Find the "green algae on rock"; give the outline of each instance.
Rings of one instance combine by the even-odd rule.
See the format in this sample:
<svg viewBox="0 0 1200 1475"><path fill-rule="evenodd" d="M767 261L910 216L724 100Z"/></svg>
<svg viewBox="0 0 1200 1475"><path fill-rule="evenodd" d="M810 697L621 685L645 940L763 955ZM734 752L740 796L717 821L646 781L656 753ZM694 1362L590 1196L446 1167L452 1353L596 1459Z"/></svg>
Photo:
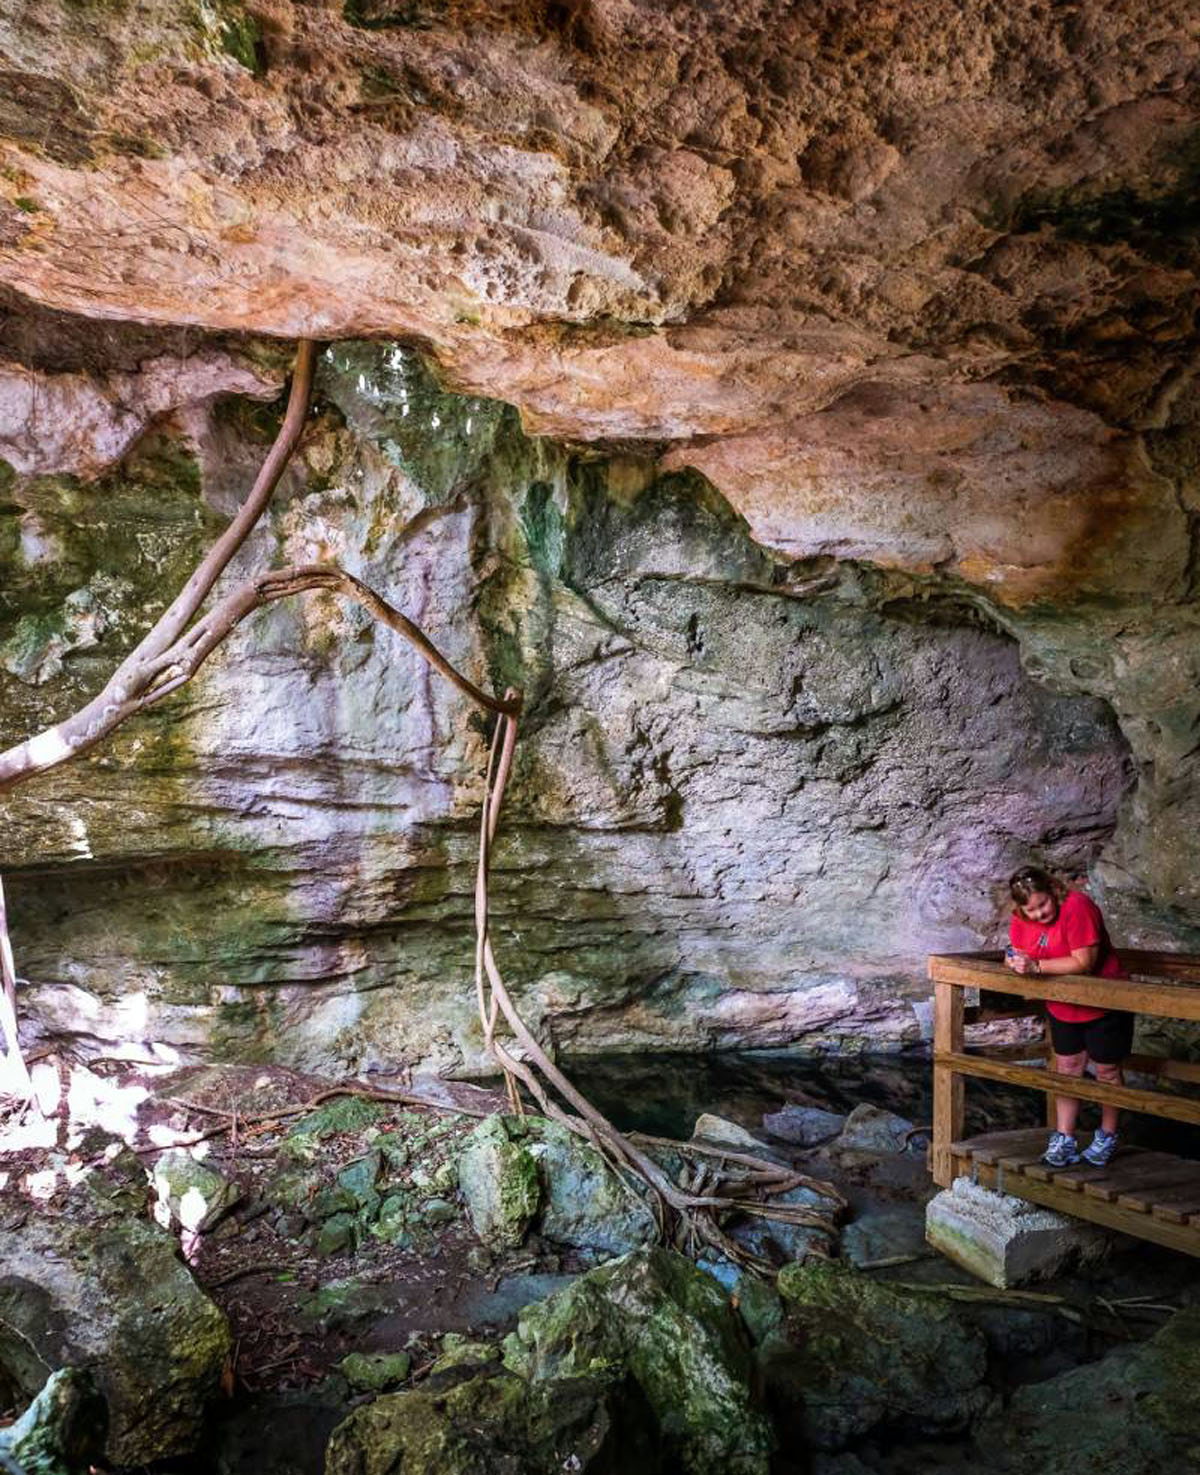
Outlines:
<svg viewBox="0 0 1200 1475"><path fill-rule="evenodd" d="M475 1232L483 1243L509 1247L519 1246L541 1202L541 1187L534 1158L522 1139L525 1133L510 1119L497 1115L486 1118L469 1136L458 1163L459 1187L466 1201Z"/></svg>
<svg viewBox="0 0 1200 1475"><path fill-rule="evenodd" d="M226 1318L193 1281L171 1236L117 1206L120 1197L89 1192L86 1179L71 1190L60 1214L40 1213L25 1220L0 1222L0 1364L12 1372L7 1343L14 1339L26 1353L33 1348L44 1367L34 1386L24 1386L26 1397L36 1393L47 1370L65 1365L93 1366L108 1409L107 1459L117 1465L141 1465L193 1449L207 1402L215 1393L232 1344Z"/></svg>
<svg viewBox="0 0 1200 1475"><path fill-rule="evenodd" d="M900 1291L835 1262L809 1262L784 1266L776 1282L786 1310L783 1328L767 1335L758 1353L773 1411L783 1435L801 1439L816 1449L836 1451L877 1427L921 1431L958 1431L989 1405L991 1395L983 1385L988 1361L984 1337L942 1299L914 1291Z"/></svg>
<svg viewBox="0 0 1200 1475"><path fill-rule="evenodd" d="M582 1475L663 1475L665 1468L655 1448L648 1412L636 1386L603 1378L566 1378L535 1384L497 1368L439 1387L382 1396L354 1413L334 1430L326 1455L325 1475L393 1475L409 1469L422 1475L559 1475L566 1469ZM462 1370L452 1370L443 1377L453 1381Z"/></svg>
<svg viewBox="0 0 1200 1475"><path fill-rule="evenodd" d="M21 1417L9 1427L0 1430L0 1467L23 1475L75 1475L83 1468L95 1469L94 1461L102 1460L107 1422L105 1403L90 1369L64 1368L53 1373Z"/></svg>
<svg viewBox="0 0 1200 1475"><path fill-rule="evenodd" d="M668 1461L688 1475L765 1475L774 1441L768 1420L756 1406L751 1392L752 1360L743 1326L717 1282L681 1256L661 1248L639 1250L589 1272L564 1290L520 1312L517 1330L505 1340L504 1365L535 1381L573 1376L620 1378L628 1374L640 1387L655 1416Z"/></svg>
<svg viewBox="0 0 1200 1475"><path fill-rule="evenodd" d="M1200 1469L1200 1424L1197 1420L1197 1389L1200 1385L1200 1310L1189 1308L1175 1314L1147 1343L1116 1347L1100 1360L1018 1389L1007 1407L983 1423L977 1431L978 1446L989 1467L1005 1472L1035 1472L1039 1475L1087 1475L1104 1468L1119 1468L1123 1475L1153 1475L1162 1470Z"/></svg>

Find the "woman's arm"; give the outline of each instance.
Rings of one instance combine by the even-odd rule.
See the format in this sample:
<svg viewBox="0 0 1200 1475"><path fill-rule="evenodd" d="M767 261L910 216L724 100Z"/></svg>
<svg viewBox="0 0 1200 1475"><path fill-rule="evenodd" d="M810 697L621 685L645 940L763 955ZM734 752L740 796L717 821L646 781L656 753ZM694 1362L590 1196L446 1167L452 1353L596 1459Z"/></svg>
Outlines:
<svg viewBox="0 0 1200 1475"><path fill-rule="evenodd" d="M1089 974L1093 971L1099 959L1100 948L1098 944L1073 949L1072 953L1064 957L1036 960L1019 953L1008 965L1021 974L1029 973L1039 975Z"/></svg>

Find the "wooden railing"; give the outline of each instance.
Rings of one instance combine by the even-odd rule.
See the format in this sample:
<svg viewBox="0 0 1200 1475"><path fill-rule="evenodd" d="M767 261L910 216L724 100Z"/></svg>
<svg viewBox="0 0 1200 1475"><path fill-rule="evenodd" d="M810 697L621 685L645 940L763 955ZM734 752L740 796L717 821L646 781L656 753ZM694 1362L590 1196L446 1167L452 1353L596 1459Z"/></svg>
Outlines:
<svg viewBox="0 0 1200 1475"><path fill-rule="evenodd" d="M1120 949L1121 960L1135 978L1111 979L1087 975L1021 976L1004 966L999 952L929 956L928 973L934 985L934 1094L932 1172L936 1183L948 1188L955 1170L951 1145L964 1137L965 1079L972 1077L1008 1083L1046 1093L1047 1120L1053 1124L1053 1097L1059 1094L1200 1126L1200 1100L1158 1091L1136 1089L1057 1073L1047 1066L1018 1063L1040 1057L1049 1062L1049 1046L1039 1041L995 1048L967 1046L966 1025L993 1019L1040 1014L1042 1001L1048 996L1061 1002L1181 1020L1200 1021L1200 955ZM1127 1059L1127 1068L1169 1080L1200 1083L1200 1065L1138 1054ZM967 1008L963 990L970 988L1017 996L1030 1002L1018 1007Z"/></svg>

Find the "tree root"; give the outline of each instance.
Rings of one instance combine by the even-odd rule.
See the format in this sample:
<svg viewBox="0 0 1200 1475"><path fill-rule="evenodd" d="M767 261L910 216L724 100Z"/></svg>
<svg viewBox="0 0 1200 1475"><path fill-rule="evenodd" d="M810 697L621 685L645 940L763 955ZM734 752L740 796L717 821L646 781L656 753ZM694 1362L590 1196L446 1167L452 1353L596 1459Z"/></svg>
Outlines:
<svg viewBox="0 0 1200 1475"><path fill-rule="evenodd" d="M522 1086L543 1113L595 1147L631 1193L644 1184L661 1236L711 1248L734 1261L769 1274L772 1269L727 1237L717 1220L739 1212L793 1224L833 1225L809 1209L769 1201L796 1186L808 1186L842 1207L845 1203L833 1188L741 1154L718 1152L717 1158L752 1170L736 1176L721 1168L696 1176L692 1189L677 1186L636 1138L623 1134L574 1087L525 1024L505 984L495 958L489 930L489 870L506 786L513 766L523 696L511 688L500 698L489 696L445 659L421 629L369 587L336 565L312 564L262 571L223 597L205 614L200 613L212 590L261 517L302 433L310 402L317 345L300 343L284 423L242 508L150 631L121 664L100 693L71 717L0 755L0 791L86 752L123 722L181 688L242 621L269 603L304 592L331 592L354 601L411 643L431 667L495 720L485 777L475 895L475 988L485 1047L502 1071L512 1111L523 1113ZM353 1094L383 1101L412 1101L403 1093L374 1092L358 1087L337 1087L301 1107L229 1120L176 1146L192 1145L222 1132L280 1118L304 1111L335 1094ZM15 991L7 951L0 948L5 973L0 1018L11 1049L15 1048ZM696 1151L685 1144L671 1144L676 1150ZM502 1022L509 1037L497 1038Z"/></svg>

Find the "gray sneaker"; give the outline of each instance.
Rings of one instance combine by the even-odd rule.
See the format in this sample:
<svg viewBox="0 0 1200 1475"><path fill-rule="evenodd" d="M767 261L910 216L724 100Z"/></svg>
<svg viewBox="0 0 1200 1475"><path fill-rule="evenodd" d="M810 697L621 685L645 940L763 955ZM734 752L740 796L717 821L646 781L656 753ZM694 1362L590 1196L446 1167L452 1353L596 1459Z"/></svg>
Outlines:
<svg viewBox="0 0 1200 1475"><path fill-rule="evenodd" d="M1083 1158L1090 1164L1097 1167L1105 1167L1113 1155L1118 1145L1118 1137L1116 1133L1107 1133L1102 1129L1097 1129L1090 1144L1083 1152Z"/></svg>
<svg viewBox="0 0 1200 1475"><path fill-rule="evenodd" d="M1062 1168L1079 1163L1081 1159L1074 1136L1055 1131L1051 1135L1048 1147L1041 1160L1051 1167Z"/></svg>

